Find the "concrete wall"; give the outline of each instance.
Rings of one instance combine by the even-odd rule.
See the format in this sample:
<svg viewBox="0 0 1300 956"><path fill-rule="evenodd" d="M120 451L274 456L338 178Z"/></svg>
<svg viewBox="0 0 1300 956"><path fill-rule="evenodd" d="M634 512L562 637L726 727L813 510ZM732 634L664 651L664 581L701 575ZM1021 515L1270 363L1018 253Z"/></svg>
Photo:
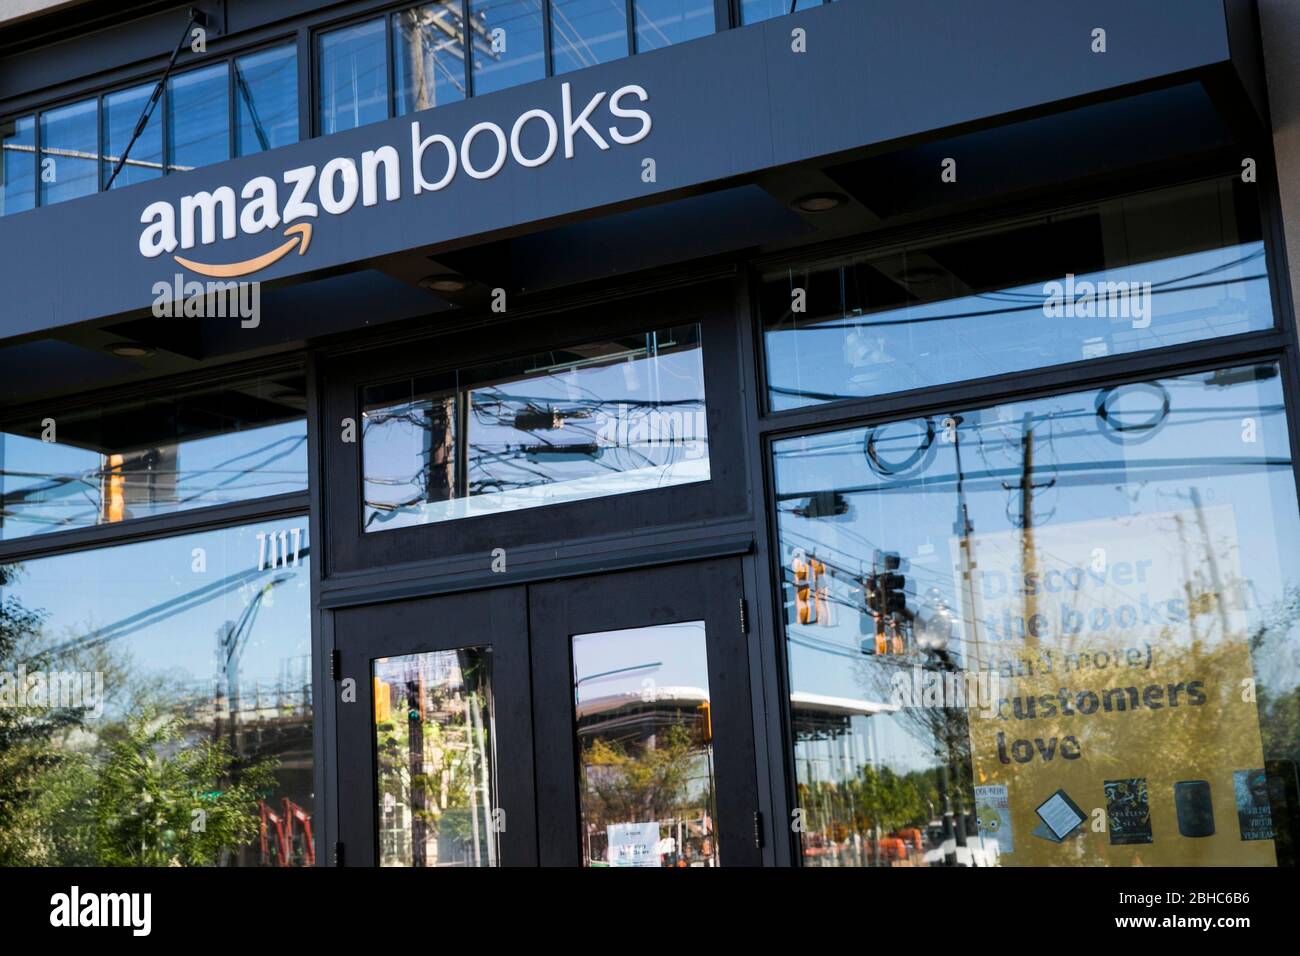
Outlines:
<svg viewBox="0 0 1300 956"><path fill-rule="evenodd" d="M84 0L0 0L0 25L4 25L84 2Z"/></svg>
<svg viewBox="0 0 1300 956"><path fill-rule="evenodd" d="M1262 38L1279 182L1282 214L1287 247L1293 300L1300 303L1300 3L1295 0L1259 0Z"/></svg>

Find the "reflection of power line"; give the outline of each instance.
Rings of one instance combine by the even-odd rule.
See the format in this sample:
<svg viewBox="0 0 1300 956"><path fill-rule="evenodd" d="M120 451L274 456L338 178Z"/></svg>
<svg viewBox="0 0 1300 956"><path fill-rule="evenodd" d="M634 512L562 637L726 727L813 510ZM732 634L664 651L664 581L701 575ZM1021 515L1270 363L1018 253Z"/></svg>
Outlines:
<svg viewBox="0 0 1300 956"><path fill-rule="evenodd" d="M245 570L158 604L82 636L42 651L42 655L47 654L53 655L96 647L125 637L219 598L275 571L269 568ZM310 546L303 546L299 552L300 559L310 555ZM275 586L288 578L274 579L270 586Z"/></svg>

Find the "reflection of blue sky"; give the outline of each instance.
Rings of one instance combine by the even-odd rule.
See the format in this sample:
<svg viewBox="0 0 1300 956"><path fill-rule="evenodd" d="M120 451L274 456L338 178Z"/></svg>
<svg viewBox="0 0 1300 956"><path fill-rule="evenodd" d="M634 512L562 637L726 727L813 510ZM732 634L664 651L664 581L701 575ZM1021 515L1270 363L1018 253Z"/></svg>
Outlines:
<svg viewBox="0 0 1300 956"><path fill-rule="evenodd" d="M169 130L168 161L175 169L191 169L223 161L230 157L229 75L227 63L218 64L174 75L168 80L167 103Z"/></svg>
<svg viewBox="0 0 1300 956"><path fill-rule="evenodd" d="M1075 282L1151 282L1151 322L1147 328L1134 328L1132 318L1047 317L1043 312L1047 295L1041 282L980 294L924 302L871 312L871 303L863 303L867 313L799 318L798 327L769 331L766 336L772 407L781 409L805 405L821 396L865 396L1071 362L1100 354L1118 354L1273 327L1273 318L1262 242L1251 242L1076 275Z"/></svg>
<svg viewBox="0 0 1300 956"><path fill-rule="evenodd" d="M551 0L552 46L555 73L560 74L620 58L628 54L626 6L623 0Z"/></svg>
<svg viewBox="0 0 1300 956"><path fill-rule="evenodd" d="M714 33L715 13L713 3L708 0L635 0L634 7L637 34L635 47L639 53Z"/></svg>
<svg viewBox="0 0 1300 956"><path fill-rule="evenodd" d="M488 93L543 78L545 74L543 47L543 14L540 0L471 0L471 18L482 30L476 33L476 44L474 56L474 93L479 94ZM490 50L492 32L503 30L505 50Z"/></svg>
<svg viewBox="0 0 1300 956"><path fill-rule="evenodd" d="M572 638L576 703L617 695L639 695L647 688L688 688L709 689L705 624L701 621L696 621L577 635Z"/></svg>
<svg viewBox="0 0 1300 956"><path fill-rule="evenodd" d="M889 665L863 656L859 650L860 599L850 578L870 570L874 549L897 551L911 563L906 572L911 607L933 587L954 610L963 606L955 573L956 453L960 444L965 491L975 537L1017 530L1024 416L1030 414L1035 437L1034 483L1056 482L1034 493L1035 525L1042 530L1090 520L1103 530L1108 519L1176 512L1186 514L1186 547L1172 529L1150 544L1150 554L1189 555L1194 567L1203 551L1190 493L1195 488L1206 510L1230 505L1236 528L1238 564L1244 579L1248 622L1256 627L1288 587L1295 587L1300 527L1279 378L1216 386L1202 373L1160 381L1171 397L1169 419L1145 443L1119 444L1107 437L1095 412L1096 392L1090 391L964 413L957 444L937 442L921 466L891 480L873 472L864 453L868 430L857 429L779 442L775 450L782 561L787 581L794 547L800 547L841 570L831 583L836 615L834 626L789 625L791 681L793 690L848 698L879 697L879 687L861 676ZM1294 638L1277 636L1255 654L1256 673L1265 686L1284 692L1300 681ZM902 461L924 436L924 427L901 423L878 432L877 453L886 460ZM849 511L837 517L805 518L792 513L813 491L836 489L845 496ZM1125 423L1147 417L1159 406L1147 390L1121 390L1116 407ZM855 718L856 729L871 720L885 749L904 752L909 745L882 718ZM1258 442L1242 442L1244 418L1257 421ZM918 766L929 761L929 745L915 744L912 758ZM1125 559L1111 551L1109 562Z"/></svg>
<svg viewBox="0 0 1300 956"><path fill-rule="evenodd" d="M323 134L335 133L388 118L388 81L386 28L387 18L381 18L322 34L319 39L319 68L320 127Z"/></svg>
<svg viewBox="0 0 1300 956"><path fill-rule="evenodd" d="M179 442L175 491L164 495L150 505L146 495L128 505L129 516L137 517L272 495L306 490L306 450L305 423L300 420ZM0 534L6 540L44 531L97 524L101 515L100 487L105 458L96 450L9 434L0 436L0 465L3 469L4 522ZM127 493L146 484L146 476L127 474ZM61 477L73 479L19 501L15 496L54 484Z"/></svg>
<svg viewBox="0 0 1300 956"><path fill-rule="evenodd" d="M0 138L0 215L31 209L35 203L36 168L35 155L35 119L32 115L18 118L12 122L11 135Z"/></svg>
<svg viewBox="0 0 1300 956"><path fill-rule="evenodd" d="M240 617L266 584L279 580L262 598L239 661L240 685L250 688L259 683L268 692L286 671L294 692L311 673L303 668L310 655L310 605L307 521L301 517L26 561L14 585L0 590L0 597L44 613L43 634L48 644L95 643L107 637L106 648L130 655L132 677L163 675L180 680L211 700L219 672L216 655L219 630ZM286 530L302 528L299 564L258 571L259 545L256 533ZM195 548L206 551L206 571L193 571ZM138 615L143 617L135 624L123 623Z"/></svg>
<svg viewBox="0 0 1300 956"><path fill-rule="evenodd" d="M90 194L98 190L98 100L92 99L40 113L42 174L40 180L40 198L42 206Z"/></svg>
<svg viewBox="0 0 1300 956"><path fill-rule="evenodd" d="M242 156L298 142L299 137L297 68L296 49L292 44L251 53L236 60L236 154Z"/></svg>

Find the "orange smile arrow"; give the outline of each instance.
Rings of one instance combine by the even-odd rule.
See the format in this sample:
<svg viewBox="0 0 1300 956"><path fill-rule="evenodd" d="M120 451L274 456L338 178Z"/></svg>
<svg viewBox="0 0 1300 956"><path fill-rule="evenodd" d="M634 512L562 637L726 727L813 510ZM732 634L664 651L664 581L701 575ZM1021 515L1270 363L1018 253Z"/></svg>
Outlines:
<svg viewBox="0 0 1300 956"><path fill-rule="evenodd" d="M304 255L310 244L312 236L312 225L308 222L303 222L288 227L283 234L289 239L278 247L258 257L230 264L207 264L195 262L179 256L172 257L177 263L195 273L215 278L232 278L247 275L268 267L284 257L297 246L299 255Z"/></svg>

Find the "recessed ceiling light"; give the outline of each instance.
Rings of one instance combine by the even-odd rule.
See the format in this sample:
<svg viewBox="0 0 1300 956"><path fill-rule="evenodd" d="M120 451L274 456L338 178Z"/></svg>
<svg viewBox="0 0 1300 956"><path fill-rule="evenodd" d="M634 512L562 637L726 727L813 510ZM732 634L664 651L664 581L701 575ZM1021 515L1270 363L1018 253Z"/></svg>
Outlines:
<svg viewBox="0 0 1300 956"><path fill-rule="evenodd" d="M796 200L794 204L800 211L815 213L825 212L838 208L846 203L847 199L844 195L836 193L818 193L804 196Z"/></svg>
<svg viewBox="0 0 1300 956"><path fill-rule="evenodd" d="M451 293L464 291L469 285L468 281L460 276L452 274L436 274L421 279L418 285L429 291L443 293Z"/></svg>
<svg viewBox="0 0 1300 956"><path fill-rule="evenodd" d="M154 348L136 343L122 342L108 346L107 351L116 356L128 358L141 358L151 356L156 352Z"/></svg>

